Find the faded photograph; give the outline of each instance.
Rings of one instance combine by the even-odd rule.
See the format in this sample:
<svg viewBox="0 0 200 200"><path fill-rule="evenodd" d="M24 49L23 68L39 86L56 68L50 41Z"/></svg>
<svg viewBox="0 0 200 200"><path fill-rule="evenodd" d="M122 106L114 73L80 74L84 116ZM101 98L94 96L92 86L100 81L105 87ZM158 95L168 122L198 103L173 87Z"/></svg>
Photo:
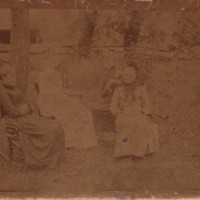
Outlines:
<svg viewBox="0 0 200 200"><path fill-rule="evenodd" d="M200 53L200 11L190 11L188 6L199 6L198 1L190 1L185 8L181 7L179 11L159 11L160 1L146 1L142 3L147 10L139 11L128 9L115 10L95 9L56 9L0 8L0 191L27 191L100 192L123 191L139 193L146 195L153 193L160 194L168 193L178 195L187 192L191 193L200 190Z"/></svg>

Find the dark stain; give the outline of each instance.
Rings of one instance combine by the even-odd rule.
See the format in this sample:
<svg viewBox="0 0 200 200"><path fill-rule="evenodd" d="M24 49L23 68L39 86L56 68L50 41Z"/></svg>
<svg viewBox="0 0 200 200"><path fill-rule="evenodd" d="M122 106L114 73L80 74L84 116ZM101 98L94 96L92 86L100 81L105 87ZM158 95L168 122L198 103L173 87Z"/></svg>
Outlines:
<svg viewBox="0 0 200 200"><path fill-rule="evenodd" d="M129 138L127 137L125 137L122 139L123 143L127 143L129 140Z"/></svg>

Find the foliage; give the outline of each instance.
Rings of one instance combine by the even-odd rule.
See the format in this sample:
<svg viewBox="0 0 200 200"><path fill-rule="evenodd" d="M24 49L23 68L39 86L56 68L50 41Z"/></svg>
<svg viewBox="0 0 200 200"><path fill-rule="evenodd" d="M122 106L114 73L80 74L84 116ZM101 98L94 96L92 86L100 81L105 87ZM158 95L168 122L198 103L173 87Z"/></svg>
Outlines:
<svg viewBox="0 0 200 200"><path fill-rule="evenodd" d="M174 34L174 36L176 39L179 45L179 47L184 48L191 49L189 48L198 47L200 44L200 12L183 12L180 17L180 18L177 23L177 28Z"/></svg>
<svg viewBox="0 0 200 200"><path fill-rule="evenodd" d="M98 12L96 11L84 11L85 27L84 33L83 36L79 42L79 47L80 45L79 51L79 55L82 56L87 56L90 52L90 48L92 44L93 40L93 36L96 25L97 18Z"/></svg>

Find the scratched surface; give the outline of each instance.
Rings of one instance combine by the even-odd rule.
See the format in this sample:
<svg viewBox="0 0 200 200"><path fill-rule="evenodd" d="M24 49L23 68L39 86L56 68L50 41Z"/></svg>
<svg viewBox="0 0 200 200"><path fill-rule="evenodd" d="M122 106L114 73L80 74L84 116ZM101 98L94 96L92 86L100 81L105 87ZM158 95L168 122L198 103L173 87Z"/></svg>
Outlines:
<svg viewBox="0 0 200 200"><path fill-rule="evenodd" d="M67 163L62 171L54 171L42 170L31 171L15 168L7 169L1 162L0 169L0 191L4 191L1 198L10 197L39 197L64 198L77 196L82 197L110 197L119 198L150 197L154 196L161 197L196 197L200 188L200 173L199 169L200 149L199 127L200 115L200 57L199 53L200 35L200 12L157 12L166 10L166 1L142 2L134 2L134 8L130 7L134 1L104 1L100 3L93 1L15 1L1 0L1 7L18 8L36 8L34 9L0 9L0 35L4 35L4 39L0 38L0 62L4 64L11 63L19 69L18 76L22 89L27 85L29 93L34 91L34 95L28 94L32 104L40 104L43 112L49 115L56 115L60 122L65 126L66 138L66 155ZM154 120L160 127L160 139L161 147L159 152L139 162L137 166L126 159L116 163L114 152L115 140L116 135L115 130L109 131L102 130L99 124L94 119L94 124L89 107L93 102L97 102L99 95L99 82L113 66L122 67L131 62L136 62L140 69L141 81L145 80L154 109L153 114ZM175 4L168 0L167 6L174 6L183 11L189 9L190 5L198 7L198 1L179 1ZM78 98L74 98L72 93L68 89L81 92L82 96L82 106ZM156 9L151 12L131 12L135 9ZM99 146L87 149L88 145L93 145L97 138ZM29 74L28 81L25 72L29 65ZM38 87L38 93L36 95L33 85ZM6 193L6 191L18 191L19 193ZM30 194L26 191L39 191ZM69 93L72 98L67 100ZM91 136L86 132L90 129ZM120 191L114 193L108 191ZM94 129L94 125L99 125ZM46 193L41 191L51 191Z"/></svg>
<svg viewBox="0 0 200 200"><path fill-rule="evenodd" d="M199 9L200 1L198 0L100 0L102 1L96 0L0 0L0 7L3 8L20 8L24 7L29 8L55 8L78 9L103 9L103 10L107 9L112 10L112 9L116 10L120 10L124 9L129 10L155 10L170 11L174 10L178 11L183 10L197 10Z"/></svg>

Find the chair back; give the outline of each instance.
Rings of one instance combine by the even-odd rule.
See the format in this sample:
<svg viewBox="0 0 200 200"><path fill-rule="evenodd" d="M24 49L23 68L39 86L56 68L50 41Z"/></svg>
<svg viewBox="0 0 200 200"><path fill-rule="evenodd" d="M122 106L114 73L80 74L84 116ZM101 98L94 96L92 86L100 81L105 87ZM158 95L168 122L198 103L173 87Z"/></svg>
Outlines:
<svg viewBox="0 0 200 200"><path fill-rule="evenodd" d="M8 131L4 124L2 119L3 115L2 109L0 106L0 156L2 156L7 160L8 160L10 156L10 152L8 140Z"/></svg>
<svg viewBox="0 0 200 200"><path fill-rule="evenodd" d="M3 113L1 105L0 108L0 120L3 116Z"/></svg>

